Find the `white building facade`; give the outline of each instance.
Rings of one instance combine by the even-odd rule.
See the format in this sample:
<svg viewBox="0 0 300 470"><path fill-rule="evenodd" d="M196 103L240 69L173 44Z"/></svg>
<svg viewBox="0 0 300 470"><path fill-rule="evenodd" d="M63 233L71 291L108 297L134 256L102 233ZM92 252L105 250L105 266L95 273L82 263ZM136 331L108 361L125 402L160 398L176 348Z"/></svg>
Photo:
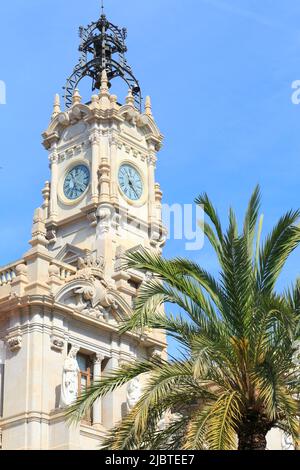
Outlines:
<svg viewBox="0 0 300 470"><path fill-rule="evenodd" d="M101 73L101 87L88 104L83 104L77 88L73 91L71 104L65 111L61 110L58 94L55 99L53 114L48 128L43 135L43 142L49 156L51 179L43 188L43 205L35 211L30 248L21 259L0 269L0 339L2 362L0 372L0 424L3 449L97 449L106 430L118 422L127 410L126 387L100 400L80 425L71 427L66 424L65 407L68 401L93 380L135 358L148 358L155 354L167 355L165 333L151 332L142 336L131 333L119 335L118 330L121 321L131 315L133 303L140 285L147 277L147 273L124 271L122 264L125 252L143 247L161 253L166 236L161 219L161 190L155 179L157 155L162 143L162 136L152 116L150 98L146 99L144 110L138 109L132 88L122 106L109 91L108 75L105 69ZM74 358L79 370L71 370L74 363Z"/></svg>

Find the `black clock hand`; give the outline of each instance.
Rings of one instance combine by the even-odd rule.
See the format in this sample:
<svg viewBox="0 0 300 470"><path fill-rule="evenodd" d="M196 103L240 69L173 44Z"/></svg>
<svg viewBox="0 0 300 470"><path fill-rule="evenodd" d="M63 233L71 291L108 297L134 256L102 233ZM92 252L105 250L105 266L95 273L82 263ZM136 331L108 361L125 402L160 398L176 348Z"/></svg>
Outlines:
<svg viewBox="0 0 300 470"><path fill-rule="evenodd" d="M139 197L131 180L130 179L129 184L134 192L137 198Z"/></svg>

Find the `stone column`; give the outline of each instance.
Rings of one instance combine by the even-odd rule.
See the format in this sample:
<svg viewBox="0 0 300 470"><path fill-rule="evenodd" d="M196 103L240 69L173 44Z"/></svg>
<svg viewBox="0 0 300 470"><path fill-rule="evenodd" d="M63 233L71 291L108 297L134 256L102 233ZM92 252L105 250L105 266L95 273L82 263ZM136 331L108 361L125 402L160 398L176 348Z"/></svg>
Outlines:
<svg viewBox="0 0 300 470"><path fill-rule="evenodd" d="M99 192L98 188L99 184L98 178L99 162L99 136L97 130L94 129L89 139L91 143L92 153L91 179L92 187L92 202L94 203L98 203L99 196Z"/></svg>
<svg viewBox="0 0 300 470"><path fill-rule="evenodd" d="M156 199L155 190L155 171L157 158L155 154L154 148L151 146L150 151L151 149L151 152L147 160L148 164L148 186L149 196L148 194L149 202L149 219L150 223L155 221L156 217L156 202L155 197Z"/></svg>
<svg viewBox="0 0 300 470"><path fill-rule="evenodd" d="M103 203L109 203L110 201L110 166L107 160L103 160L101 163L100 168L100 175L101 173L100 180L100 189L101 187L100 194L100 202Z"/></svg>
<svg viewBox="0 0 300 470"><path fill-rule="evenodd" d="M50 209L50 218L55 219L56 219L57 215L57 201L58 179L58 160L57 147L57 143L53 143L53 149L52 153L49 158L51 167L51 188Z"/></svg>
<svg viewBox="0 0 300 470"><path fill-rule="evenodd" d="M114 392L110 393L103 397L103 425L108 428L113 427L116 423L120 421L122 416L121 411L121 399L120 390L115 390ZM119 369L119 362L120 348L119 343L120 339L118 334L113 333L111 339L111 356L107 364L103 373L105 375L110 373Z"/></svg>
<svg viewBox="0 0 300 470"><path fill-rule="evenodd" d="M102 423L102 400L100 397L93 405L93 425L99 427ZM94 381L99 381L101 378L101 366L104 359L104 356L101 354L97 354L94 361L93 373L94 377Z"/></svg>
<svg viewBox="0 0 300 470"><path fill-rule="evenodd" d="M110 203L110 175L111 171L109 159L109 143L108 136L106 131L102 131L100 142L100 154L101 158L100 165L100 203Z"/></svg>
<svg viewBox="0 0 300 470"><path fill-rule="evenodd" d="M156 217L158 222L161 223L162 221L162 198L163 194L158 183L156 183L155 186L155 191L156 209Z"/></svg>
<svg viewBox="0 0 300 470"><path fill-rule="evenodd" d="M117 140L116 136L113 135L110 140L110 153L111 175L111 192L112 202L118 202L118 186L117 182L118 178L117 169Z"/></svg>

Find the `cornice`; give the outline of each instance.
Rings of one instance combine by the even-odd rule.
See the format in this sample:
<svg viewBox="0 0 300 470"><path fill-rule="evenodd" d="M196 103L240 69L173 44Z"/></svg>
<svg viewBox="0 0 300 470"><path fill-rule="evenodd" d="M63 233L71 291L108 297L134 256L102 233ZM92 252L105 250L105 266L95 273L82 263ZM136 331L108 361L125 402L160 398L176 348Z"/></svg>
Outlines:
<svg viewBox="0 0 300 470"><path fill-rule="evenodd" d="M24 308L39 306L50 310L60 314L67 318L72 318L101 330L104 330L119 335L118 325L113 325L108 323L101 319L97 319L86 316L67 306L56 302L55 301L53 296L39 295L29 295L19 298L10 299L5 302L0 302L0 313L4 313L10 315L10 313L14 313L14 309L18 308L20 312ZM157 345L162 347L166 347L166 343L148 335L131 332L126 332L121 336L141 341L145 347L149 347L153 345ZM32 319L32 326L35 322ZM37 322L38 325L41 322ZM26 327L28 327L28 323Z"/></svg>
<svg viewBox="0 0 300 470"><path fill-rule="evenodd" d="M95 96L92 102L86 105L78 103L74 104L68 111L58 113L51 122L46 131L42 134L44 147L48 150L52 147L53 143L57 143L59 140L63 131L74 124L81 121L90 124L112 124L116 122L117 126L126 121L131 122L140 129L145 129L144 133L146 140L151 140L158 151L161 146L163 138L152 116L146 113L141 114L136 108L128 104L121 106L117 105L113 99L113 96L109 96L111 101L107 108L103 109L99 100Z"/></svg>

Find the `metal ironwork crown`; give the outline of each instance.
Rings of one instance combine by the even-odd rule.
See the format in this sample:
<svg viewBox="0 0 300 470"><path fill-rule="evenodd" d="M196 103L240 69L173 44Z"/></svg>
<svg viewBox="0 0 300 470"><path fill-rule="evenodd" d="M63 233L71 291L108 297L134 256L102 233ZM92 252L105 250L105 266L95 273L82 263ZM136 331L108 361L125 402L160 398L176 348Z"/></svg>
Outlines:
<svg viewBox="0 0 300 470"><path fill-rule="evenodd" d="M102 72L106 70L109 83L109 87L112 79L119 77L125 81L131 90L134 98L136 107L141 110L142 98L139 84L126 60L125 55L127 48L125 42L127 35L127 30L124 28L119 28L108 21L105 14L102 14L99 20L90 24L86 28L80 27L79 32L81 43L79 49L81 55L78 63L75 67L71 75L67 80L64 97L66 108L71 107L73 94L79 83L84 77L88 76L92 78L92 90L100 89Z"/></svg>

